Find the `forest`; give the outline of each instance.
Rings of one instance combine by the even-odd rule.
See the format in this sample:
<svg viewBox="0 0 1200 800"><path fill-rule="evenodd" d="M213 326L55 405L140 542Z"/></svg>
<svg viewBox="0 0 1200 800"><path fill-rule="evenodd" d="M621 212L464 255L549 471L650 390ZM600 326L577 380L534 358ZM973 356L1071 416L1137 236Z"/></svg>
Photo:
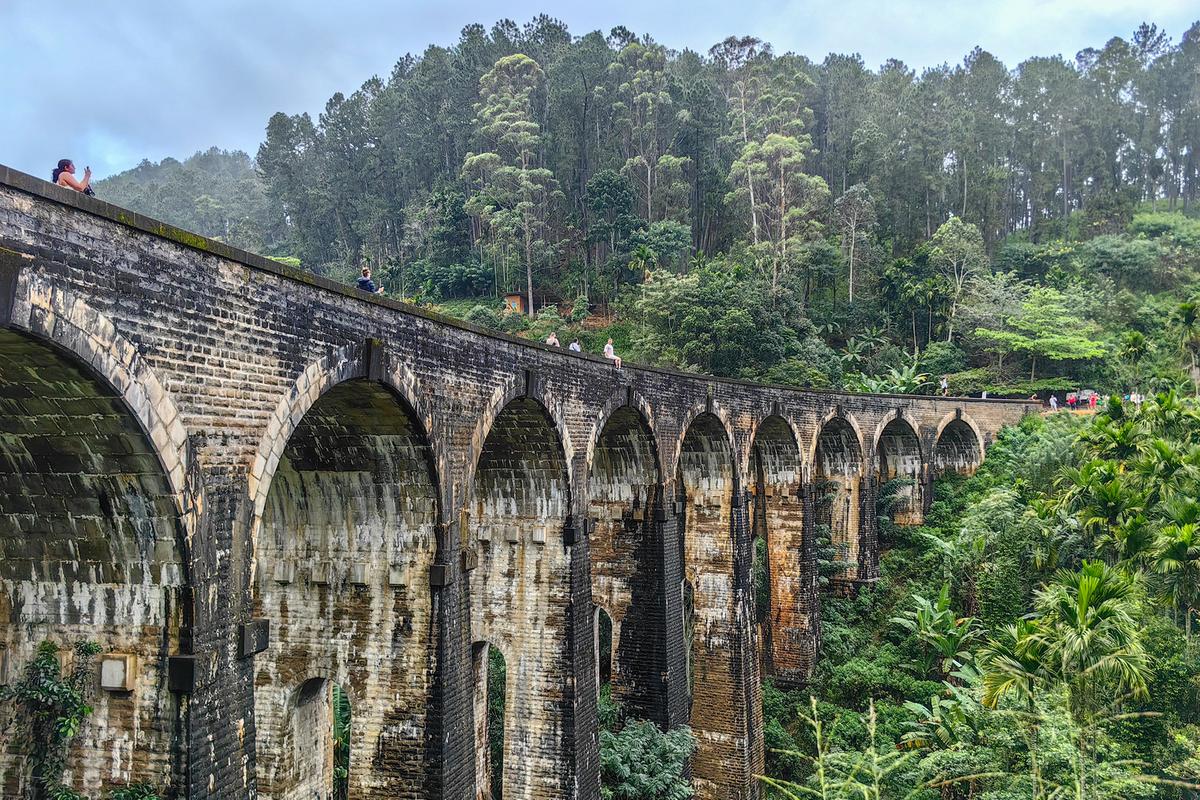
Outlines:
<svg viewBox="0 0 1200 800"><path fill-rule="evenodd" d="M1200 588L1200 189L1200 22L1175 38L1151 24L1072 55L1040 55L1010 66L978 47L957 63L916 70L894 59L872 68L856 54L831 54L818 62L748 37L730 37L703 53L674 49L621 27L578 36L545 15L525 24L469 25L456 43L400 58L391 74L330 98L320 115L274 113L255 157L214 149L181 161L148 162L96 185L105 199L349 283L367 265L389 295L514 335L578 337L592 353L610 336L629 361L796 386L931 394L946 375L951 393L1043 398L1086 387L1112 397L1096 415L1037 414L1002 434L975 476L943 478L923 526L889 524L901 485L881 490L882 580L852 595L822 594L822 655L810 686L798 691L763 685L768 793L779 798L1192 798L1200 788L1200 654L1193 630ZM687 798L688 736L625 717L604 695L602 757L605 798ZM506 293L524 295L531 315L504 311Z"/></svg>
<svg viewBox="0 0 1200 800"><path fill-rule="evenodd" d="M916 71L893 59L872 70L855 54L830 54L820 63L752 38L730 37L705 53L677 51L621 27L574 37L562 23L543 15L526 24L469 25L456 44L402 57L391 74L329 99L322 114L271 115L256 158L213 150L180 162L147 163L97 185L104 198L348 282L369 264L387 293L512 333L543 338L552 327L572 331L594 352L608 335L630 360L795 385L930 392L946 373L955 392L1027 396L1083 386L1122 393L1168 388L1154 380L1179 365L1180 304L1192 299L1200 231L1196 218L1200 163L1200 24L1174 39L1151 24L1073 56L1034 56L1011 68L978 47L960 62ZM504 315L498 297L508 291L525 294L536 317Z"/></svg>

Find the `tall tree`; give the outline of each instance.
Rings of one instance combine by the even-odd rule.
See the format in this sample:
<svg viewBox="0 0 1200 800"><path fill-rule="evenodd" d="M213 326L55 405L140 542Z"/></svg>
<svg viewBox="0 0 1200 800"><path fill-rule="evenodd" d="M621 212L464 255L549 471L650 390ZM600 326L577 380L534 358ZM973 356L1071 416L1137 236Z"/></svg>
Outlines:
<svg viewBox="0 0 1200 800"><path fill-rule="evenodd" d="M951 287L949 318L947 328L947 341L953 341L955 319L961 299L975 277L987 267L988 262L981 235L976 226L953 216L941 225L933 236L930 261L944 276Z"/></svg>
<svg viewBox="0 0 1200 800"><path fill-rule="evenodd" d="M493 149L479 154L467 153L462 172L476 181L478 192L470 202L477 213L503 232L518 232L523 255L529 313L534 312L533 273L535 259L543 260L549 245L544 237L551 202L559 193L557 182L549 169L539 166L540 128L533 114L534 93L542 87L545 75L537 62L521 53L500 58L480 80L480 102L476 104L477 120L482 138Z"/></svg>

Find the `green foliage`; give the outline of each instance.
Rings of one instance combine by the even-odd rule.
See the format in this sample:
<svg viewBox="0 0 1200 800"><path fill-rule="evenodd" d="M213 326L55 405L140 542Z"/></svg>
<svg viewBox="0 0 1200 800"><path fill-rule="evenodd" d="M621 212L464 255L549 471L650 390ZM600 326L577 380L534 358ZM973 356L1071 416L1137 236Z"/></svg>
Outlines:
<svg viewBox="0 0 1200 800"><path fill-rule="evenodd" d="M1191 643L1189 621L1194 587L1191 528L1200 522L1199 417L1195 403L1167 391L1139 405L1112 400L1103 412L1086 419L1067 414L1027 417L1019 426L1003 430L980 468L971 478L941 478L923 527L891 529L884 538L880 581L850 597L825 597L821 611L823 652L810 685L816 697L807 709L794 695L763 686L764 735L773 749L767 764L776 796L898 796L958 798L1182 798L1200 790L1200 681L1200 652ZM882 752L912 756L883 780L850 790L837 765L871 763ZM871 774L865 766L856 766L860 779Z"/></svg>
<svg viewBox="0 0 1200 800"><path fill-rule="evenodd" d="M167 157L157 164L144 159L137 167L93 184L98 197L115 204L170 223L187 230L257 252L275 252L282 245L286 232L280 209L270 199L249 155L238 151L228 152L214 147L182 161ZM298 267L298 258L279 259Z"/></svg>
<svg viewBox="0 0 1200 800"><path fill-rule="evenodd" d="M69 673L63 674L59 646L49 640L39 643L35 656L26 666L20 680L0 689L0 698L13 704L20 735L15 738L28 765L30 780L30 800L71 797L75 794L61 783L66 766L69 746L92 711L87 699L93 678L92 661L101 650L97 644L79 639L72 648L72 665Z"/></svg>
<svg viewBox="0 0 1200 800"><path fill-rule="evenodd" d="M505 659L497 647L488 645L487 688L488 741L492 781L492 800L502 800L504 765L504 751L507 674Z"/></svg>
<svg viewBox="0 0 1200 800"><path fill-rule="evenodd" d="M346 800L349 789L350 754L352 743L351 734L352 712L349 696L340 686L335 684L332 691L333 713L333 792L334 800Z"/></svg>
<svg viewBox="0 0 1200 800"><path fill-rule="evenodd" d="M944 583L939 594L933 602L917 594L912 598L916 607L892 618L891 622L905 629L921 643L921 674L944 679L954 672L963 668L971 659L971 649L978 636L977 623L972 617L959 617L950 609L950 586Z"/></svg>
<svg viewBox="0 0 1200 800"><path fill-rule="evenodd" d="M607 800L686 800L694 795L689 783L683 776L689 758L697 745L689 728L680 726L664 734L654 723L647 721L632 721L616 733L606 730L600 732L601 796Z"/></svg>
<svg viewBox="0 0 1200 800"><path fill-rule="evenodd" d="M156 790L151 786L147 784L133 784L131 785L113 790L110 795L110 800L158 800L159 796Z"/></svg>

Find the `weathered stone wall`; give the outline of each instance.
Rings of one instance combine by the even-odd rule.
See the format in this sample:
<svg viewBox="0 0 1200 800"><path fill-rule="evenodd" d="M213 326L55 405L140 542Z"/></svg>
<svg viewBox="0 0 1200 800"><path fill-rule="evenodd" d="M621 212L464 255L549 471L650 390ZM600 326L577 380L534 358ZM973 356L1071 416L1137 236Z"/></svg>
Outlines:
<svg viewBox="0 0 1200 800"><path fill-rule="evenodd" d="M256 544L255 615L271 621L271 646L256 658L255 696L259 793L261 797L306 799L314 795L306 780L316 773L314 760L323 764L331 747L331 729L326 725L320 751L301 751L296 740L305 725L297 701L327 703L334 683L350 696L355 759L350 768L350 792L358 798L424 798L425 719L433 675L434 627L427 584L436 544L437 500L430 449L415 418L381 385L353 379L330 389L308 412L290 438L274 474ZM315 678L328 684L318 693L302 689Z"/></svg>
<svg viewBox="0 0 1200 800"><path fill-rule="evenodd" d="M21 623L0 625L0 653L11 681L32 657L40 640L53 640L69 655L72 643L81 637L101 643L106 652L135 656L135 690L93 692L94 713L78 742L67 783L81 789L148 779L165 786L171 782L181 723L178 699L167 692L162 678L168 654L178 648L184 605L178 510L152 446L114 392L80 365L31 338L0 329L0 621ZM14 758L0 759L0 795L18 797L20 777ZM5 729L16 735L21 720L9 717ZM5 741L11 749L19 744L15 735Z"/></svg>
<svg viewBox="0 0 1200 800"><path fill-rule="evenodd" d="M562 537L570 502L565 456L554 423L540 403L524 397L508 404L496 419L486 439L475 473L474 501L470 511L472 546L478 555L478 565L470 574L472 639L500 648L507 666L503 775L492 773L491 781L502 781L504 798L549 800L569 794L572 763L567 728L572 713L567 688L571 680L568 613L570 597L569 553Z"/></svg>
<svg viewBox="0 0 1200 800"><path fill-rule="evenodd" d="M611 678L613 697L633 715L667 725L666 693L663 681L666 666L664 649L662 547L657 524L663 511L656 446L646 421L630 406L622 406L609 417L595 445L589 469L589 533L593 602L610 616L613 625Z"/></svg>
<svg viewBox="0 0 1200 800"><path fill-rule="evenodd" d="M817 577L814 549L805 542L805 516L800 449L793 432L782 417L772 415L759 425L755 433L753 450L754 482L755 536L764 538L766 545L766 578L769 589L768 604L761 630L762 671L783 684L797 684L807 680L815 658L816 643L815 624L818 610Z"/></svg>
<svg viewBox="0 0 1200 800"><path fill-rule="evenodd" d="M840 573L839 580L846 581L872 577L865 568L863 547L864 523L862 519L864 469L863 446L858 429L849 420L837 415L825 422L821 427L815 455L817 490L819 496L817 522L828 527L838 561L857 566L849 566Z"/></svg>
<svg viewBox="0 0 1200 800"><path fill-rule="evenodd" d="M926 463L979 463L980 446L1029 408L1022 403L816 393L626 366L483 332L307 275L0 167L0 327L94 373L155 456L161 485L139 493L170 498L179 531L178 569L129 600L159 615L137 637L157 661L129 700L155 718L152 726L106 712L97 719L97 739L126 738L146 754L95 764L80 786L173 776L175 791L197 797L249 797L280 777L267 743L284 734L280 718L296 699L313 725L325 725L326 693L335 681L348 690L369 736L354 746L351 770L361 792L474 800L477 786L474 644L486 640L503 650L508 666L505 785L512 797L596 798L598 794L594 606L630 597L616 645L619 677L647 714L661 707L670 726L690 719L682 591L686 574L696 591L701 667L713 676L729 710L701 709L702 746L693 770L708 797L755 797L761 750L748 495L754 431L765 418L779 415L798 437L802 526L817 475L835 475L859 497L841 524L848 547L857 542L860 579L870 579L877 557L871 512L878 469L872 433L899 409L915 423ZM662 475L648 482L642 521L630 493L598 463L604 424L626 405L642 417L641 462L649 446ZM4 559L86 570L88 531L75 529L61 557L45 554L29 537L5 547ZM661 653L630 637L629 613L656 615L639 599L643 591L661 611ZM817 441L834 420L853 421L857 457L838 459ZM14 644L34 617L7 583L1 639ZM947 438L937 461L938 435L957 421L976 433L974 455ZM314 445L312 431L355 417L354 397L367 402L367 417ZM242 644L255 618L271 622L270 642L261 653ZM82 625L109 650L123 640L98 617ZM635 528L614 537L611 513L619 504ZM312 565L327 558L335 583L312 583ZM295 582L275 581L275 564L296 558ZM280 536L278 529L311 514L323 522ZM429 483L415 481L418 450L431 462ZM72 481L72 489L95 502L98 482ZM350 579L363 552L370 555L363 586ZM790 555L774 574L780 580L805 559ZM28 504L7 494L0 519ZM409 569L402 589L391 584L393 565ZM322 397L342 398L339 413L322 411ZM76 590L56 577L45 595ZM26 386L6 368L0 387ZM122 465L98 470L119 483ZM662 657L657 686L648 664ZM330 628L325 641L311 615Z"/></svg>
<svg viewBox="0 0 1200 800"><path fill-rule="evenodd" d="M893 495L892 520L896 525L920 525L923 520L925 503L924 466L918 437L911 423L897 415L888 422L879 434L876 445L879 486L895 480L900 482Z"/></svg>

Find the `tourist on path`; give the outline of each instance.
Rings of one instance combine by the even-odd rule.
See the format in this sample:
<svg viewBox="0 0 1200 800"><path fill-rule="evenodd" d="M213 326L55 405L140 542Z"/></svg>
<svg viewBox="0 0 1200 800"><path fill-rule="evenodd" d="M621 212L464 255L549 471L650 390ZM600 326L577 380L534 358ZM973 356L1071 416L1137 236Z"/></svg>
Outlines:
<svg viewBox="0 0 1200 800"><path fill-rule="evenodd" d="M1050 408L1052 412L1057 411L1058 407L1058 403L1056 395L1052 394L1049 399Z"/></svg>
<svg viewBox="0 0 1200 800"><path fill-rule="evenodd" d="M560 341L557 336L555 331L552 331L549 335L545 341L546 344L552 346L556 347L560 347Z"/></svg>
<svg viewBox="0 0 1200 800"><path fill-rule="evenodd" d="M616 368L621 369L622 367L622 359L615 354L612 338L608 338L607 342L604 348L604 356L608 359L613 360Z"/></svg>
<svg viewBox="0 0 1200 800"><path fill-rule="evenodd" d="M948 396L948 375L943 375L941 379L939 384L942 396Z"/></svg>
<svg viewBox="0 0 1200 800"><path fill-rule="evenodd" d="M371 277L371 271L369 267L363 267L361 271L361 275L357 280L357 288L369 294L383 294L383 288L377 286Z"/></svg>
<svg viewBox="0 0 1200 800"><path fill-rule="evenodd" d="M579 342L578 337L574 337L572 341L569 346L569 350L573 352L581 352L581 346Z"/></svg>

